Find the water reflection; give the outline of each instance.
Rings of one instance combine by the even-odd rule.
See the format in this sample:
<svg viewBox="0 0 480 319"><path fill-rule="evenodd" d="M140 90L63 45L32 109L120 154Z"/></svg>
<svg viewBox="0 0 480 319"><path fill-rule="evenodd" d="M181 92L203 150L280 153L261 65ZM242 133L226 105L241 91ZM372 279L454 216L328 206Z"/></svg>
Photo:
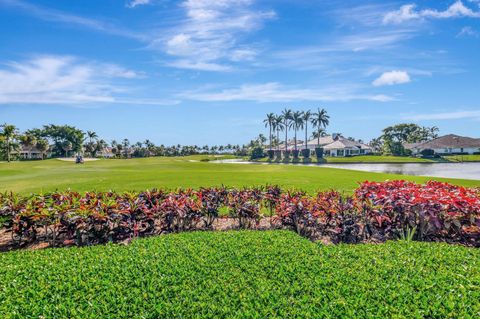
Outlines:
<svg viewBox="0 0 480 319"><path fill-rule="evenodd" d="M218 163L236 163L240 164L267 165L300 165L337 168L373 172L395 174L436 177L480 180L480 163L395 163L382 164L378 163L354 164L343 163L341 164L306 164L256 163L235 159L224 160L212 161Z"/></svg>
<svg viewBox="0 0 480 319"><path fill-rule="evenodd" d="M338 168L374 172L389 173L396 174L409 175L426 176L450 178L470 179L475 180L480 180L480 163L439 163L425 164L403 163L396 164L392 163L393 164L326 164L321 166L328 167Z"/></svg>

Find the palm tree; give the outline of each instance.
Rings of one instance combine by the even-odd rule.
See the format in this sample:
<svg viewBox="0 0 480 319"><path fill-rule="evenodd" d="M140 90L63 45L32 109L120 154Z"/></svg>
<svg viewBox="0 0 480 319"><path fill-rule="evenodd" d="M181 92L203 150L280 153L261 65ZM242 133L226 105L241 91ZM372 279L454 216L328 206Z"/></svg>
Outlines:
<svg viewBox="0 0 480 319"><path fill-rule="evenodd" d="M285 130L285 151L287 151L288 145L288 129L291 128L292 124L292 111L286 108L282 111L283 127Z"/></svg>
<svg viewBox="0 0 480 319"><path fill-rule="evenodd" d="M265 127L269 126L269 130L270 150L272 150L272 129L274 125L275 119L275 114L273 113L268 113L266 119L262 122L265 123Z"/></svg>
<svg viewBox="0 0 480 319"><path fill-rule="evenodd" d="M89 139L90 144L92 144L93 140L94 139L98 138L98 136L96 132L92 131L87 131L87 135Z"/></svg>
<svg viewBox="0 0 480 319"><path fill-rule="evenodd" d="M294 148L296 154L297 151L297 130L302 129L303 129L304 124L303 117L303 112L301 111L294 111L292 114L292 125L294 129L294 144L295 142Z"/></svg>
<svg viewBox="0 0 480 319"><path fill-rule="evenodd" d="M11 161L10 157L11 153L11 143L13 139L15 139L18 134L18 132L17 128L13 125L11 125L6 123L0 126L3 128L3 132L1 134L4 138L6 143L6 147L7 161L9 162Z"/></svg>
<svg viewBox="0 0 480 319"><path fill-rule="evenodd" d="M279 132L283 130L283 119L282 115L277 115L275 118L274 122L274 126L276 131L277 143L277 150L279 150L280 143L280 139Z"/></svg>
<svg viewBox="0 0 480 319"><path fill-rule="evenodd" d="M308 124L310 120L312 115L311 111L307 111L303 113L303 119L305 131L305 149L309 148L308 147Z"/></svg>
<svg viewBox="0 0 480 319"><path fill-rule="evenodd" d="M128 158L128 154L130 143L128 139L126 138L125 138L122 143L123 151L124 149L124 154L125 158Z"/></svg>
<svg viewBox="0 0 480 319"><path fill-rule="evenodd" d="M329 120L330 116L328 115L326 110L322 108L321 110L319 107L318 111L312 114L312 118L311 122L313 126L317 128L317 133L318 131L317 138L317 146L321 145L320 144L320 141L321 131L329 125Z"/></svg>
<svg viewBox="0 0 480 319"><path fill-rule="evenodd" d="M73 148L73 144L69 141L67 140L62 143L62 148L65 152L65 157L68 157L68 152Z"/></svg>
<svg viewBox="0 0 480 319"><path fill-rule="evenodd" d="M48 141L44 139L38 139L36 143L36 148L40 151L42 155L42 159L46 158L45 157L45 154L48 150L50 146L49 145Z"/></svg>

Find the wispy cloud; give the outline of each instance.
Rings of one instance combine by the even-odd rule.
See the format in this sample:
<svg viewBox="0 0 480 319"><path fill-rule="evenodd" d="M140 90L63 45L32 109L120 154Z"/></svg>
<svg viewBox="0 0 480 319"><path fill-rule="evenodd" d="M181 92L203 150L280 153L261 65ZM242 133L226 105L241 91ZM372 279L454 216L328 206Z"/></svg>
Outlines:
<svg viewBox="0 0 480 319"><path fill-rule="evenodd" d="M394 71L385 72L371 83L375 86L382 86L389 85L402 84L410 82L410 78L409 74L405 71L394 70Z"/></svg>
<svg viewBox="0 0 480 319"><path fill-rule="evenodd" d="M98 20L82 17L61 11L43 7L19 0L0 0L0 5L6 6L19 9L42 20L63 23L71 25L75 25L110 34L134 39L144 41L148 40L144 34L130 30L124 28L113 24Z"/></svg>
<svg viewBox="0 0 480 319"><path fill-rule="evenodd" d="M480 18L480 11L475 11L468 7L460 0L459 0L450 5L445 11L439 11L435 9L431 9L417 10L415 4L409 4L401 6L400 9L386 13L383 19L383 24L399 24L405 22L414 20L418 20L427 18L436 19L458 18L463 17Z"/></svg>
<svg viewBox="0 0 480 319"><path fill-rule="evenodd" d="M26 61L4 63L5 67L0 69L0 104L55 104L78 105L97 103L157 104L168 104L167 100L139 99L125 95L129 91L120 85L115 84L115 79L130 79L144 76L143 75L114 64L105 64L94 62L83 62L76 58L68 56L39 56ZM171 100L171 104L176 102Z"/></svg>
<svg viewBox="0 0 480 319"><path fill-rule="evenodd" d="M421 114L405 115L402 119L415 121L430 120L452 120L471 119L480 120L480 110L472 110L470 111L456 111L452 112L434 113Z"/></svg>
<svg viewBox="0 0 480 319"><path fill-rule="evenodd" d="M252 8L254 0L186 0L180 6L185 11L186 18L172 29L173 35L157 39L151 43L150 48L157 48L158 46L170 56L176 59L167 65L179 68L212 71L225 71L231 68L230 63L253 59L258 51L239 41L240 37L261 27L264 21L275 16L274 11L259 11Z"/></svg>
<svg viewBox="0 0 480 319"><path fill-rule="evenodd" d="M457 37L473 37L478 38L480 34L479 33L479 32L475 30L471 27L469 26L465 26L467 27L463 27L457 35Z"/></svg>
<svg viewBox="0 0 480 319"><path fill-rule="evenodd" d="M297 88L283 85L276 82L259 84L246 84L239 87L225 89L218 91L205 90L185 92L179 95L182 98L193 100L211 102L248 101L261 102L259 103L272 102L310 101L341 101L364 100L383 102L394 100L392 97L380 94L364 94L351 87L313 88Z"/></svg>
<svg viewBox="0 0 480 319"><path fill-rule="evenodd" d="M127 2L126 6L129 8L134 8L141 5L146 5L151 3L151 0L132 0L128 2Z"/></svg>

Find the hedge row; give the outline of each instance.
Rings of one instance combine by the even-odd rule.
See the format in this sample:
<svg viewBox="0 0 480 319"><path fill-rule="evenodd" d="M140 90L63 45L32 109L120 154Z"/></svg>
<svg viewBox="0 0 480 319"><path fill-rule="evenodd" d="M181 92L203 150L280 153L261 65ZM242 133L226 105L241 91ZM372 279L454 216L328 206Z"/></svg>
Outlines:
<svg viewBox="0 0 480 319"><path fill-rule="evenodd" d="M301 235L313 240L323 239L336 243L357 243L367 241L382 241L407 237L422 241L443 241L480 247L480 190L436 182L421 184L402 181L380 183L364 182L358 187L353 196L345 196L335 191L321 192L314 196L298 191L282 191L278 186L268 186L259 188L231 189L223 187L180 190L173 192L154 190L139 193L89 192L82 194L71 191L60 192L24 197L11 193L0 194L0 214L6 222L7 230L11 232L13 242L18 245L39 241L49 242L51 246L66 245L87 245L117 241L156 234L188 231L202 229L211 229L221 210L226 208L229 216L235 220L239 229L257 228L263 213L268 212L273 216L273 224L279 227L292 229Z"/></svg>

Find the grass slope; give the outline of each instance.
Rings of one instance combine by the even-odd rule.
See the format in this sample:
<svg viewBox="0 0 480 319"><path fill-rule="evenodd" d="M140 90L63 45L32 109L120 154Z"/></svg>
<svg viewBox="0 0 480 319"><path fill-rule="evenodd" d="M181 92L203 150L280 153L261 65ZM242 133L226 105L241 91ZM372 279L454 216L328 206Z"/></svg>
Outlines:
<svg viewBox="0 0 480 319"><path fill-rule="evenodd" d="M271 184L277 184L286 188L298 188L311 192L319 190L333 189L350 192L357 187L358 183L366 180L377 181L383 181L387 179L406 179L418 182L423 182L432 178L354 171L329 168L281 165L220 164L216 163L200 162L201 157L165 158L157 157L153 158L124 160L102 160L90 162L80 165L55 159L42 161L35 161L0 163L0 191L11 191L27 194L32 192L51 191L58 189L63 190L69 188L79 191L104 190L114 190L118 191L135 190L139 191L156 187L168 188L212 186L225 185L238 187ZM438 180L447 181L466 186L480 186L480 181L456 180L435 178Z"/></svg>
<svg viewBox="0 0 480 319"><path fill-rule="evenodd" d="M116 245L36 251L20 251L0 254L0 317L5 319L14 318L264 318L270 317L293 318L472 318L480 316L480 250L444 244L425 243L391 242L381 245L345 245L322 247L287 231L243 231L239 232L201 232L170 235L134 241L130 246Z"/></svg>
<svg viewBox="0 0 480 319"><path fill-rule="evenodd" d="M445 159L452 162L480 162L480 155L455 155L451 156L444 156Z"/></svg>

